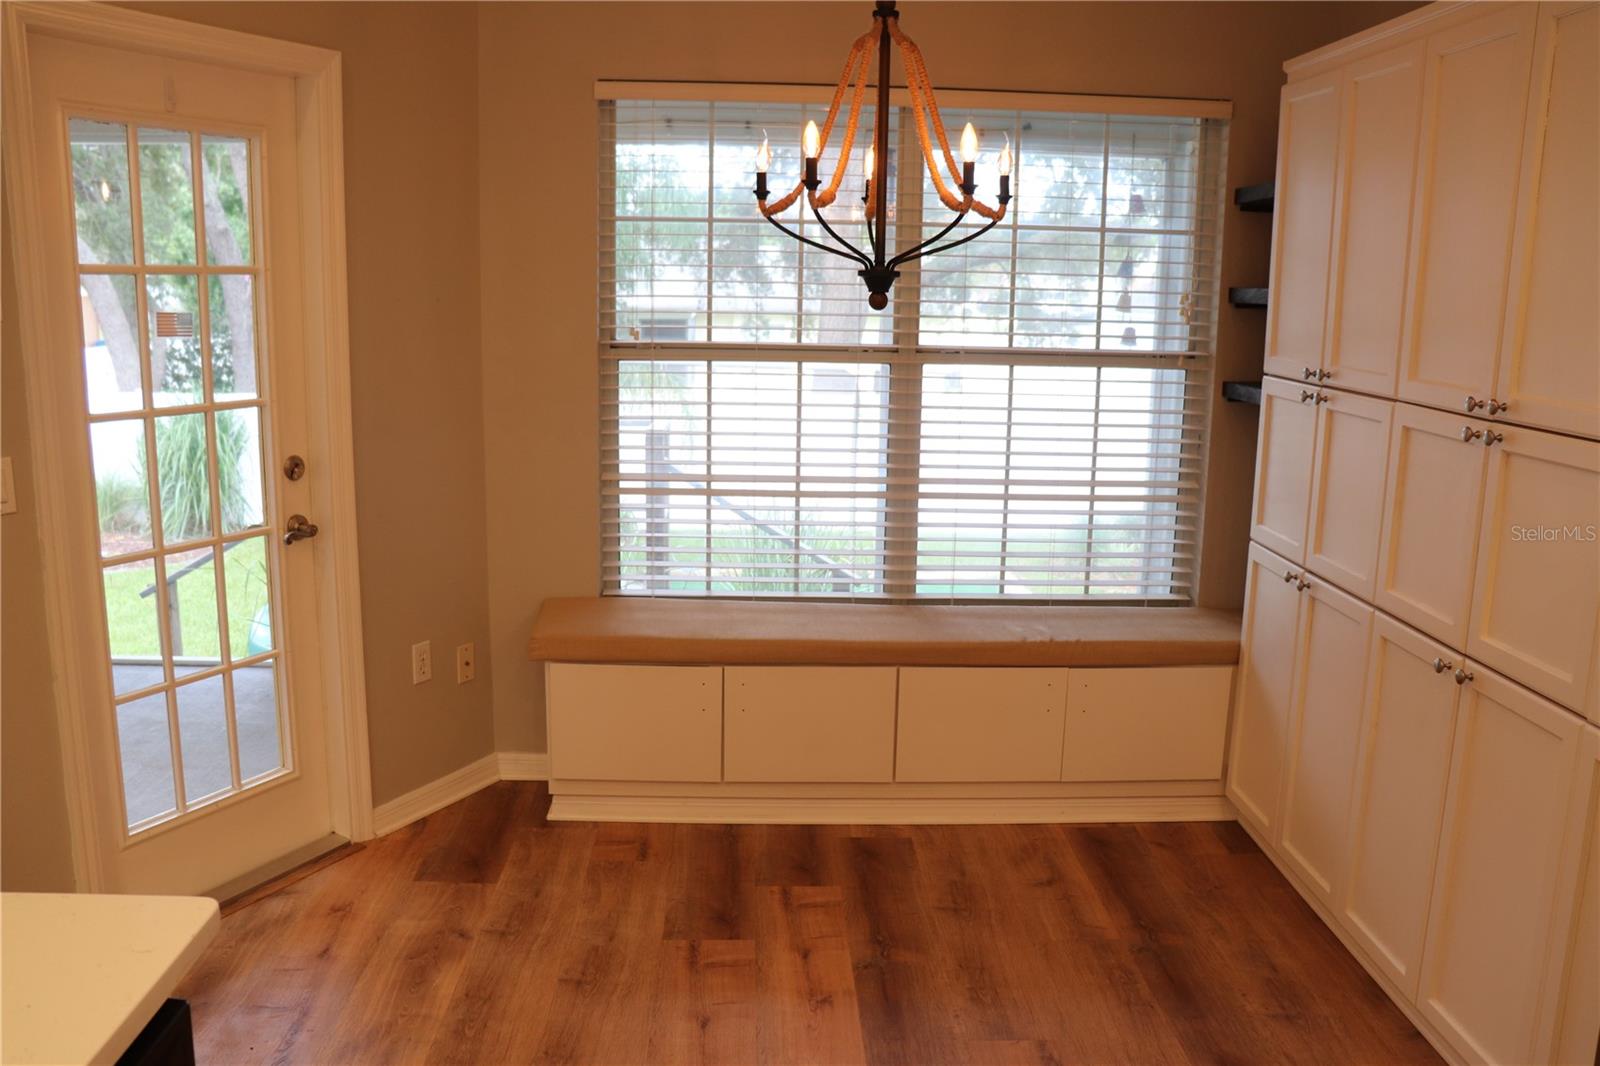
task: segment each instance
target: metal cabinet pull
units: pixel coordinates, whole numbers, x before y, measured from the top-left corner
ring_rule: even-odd
[[[1454,675],[1454,680],[1459,685],[1463,685],[1473,680],[1475,676],[1473,672],[1465,670],[1461,668],[1456,668]]]
[[[1483,438],[1483,442],[1486,448],[1495,444],[1504,440],[1504,434],[1490,430],[1487,430],[1482,433]]]
[[[1308,381],[1315,379],[1318,372],[1315,368],[1305,367],[1303,370],[1303,379]]]
[[[1463,426],[1460,432],[1460,439],[1464,442],[1469,443],[1483,436],[1483,431],[1473,429],[1469,426]]]
[[[1315,404],[1320,405],[1329,401],[1332,398],[1328,395],[1319,391],[1315,396]]]
[[[1476,399],[1474,396],[1468,395],[1465,399],[1464,404],[1464,408],[1467,413],[1486,407],[1489,401]]]
[[[1300,393],[1299,402],[1304,403],[1314,398],[1316,394],[1308,390],[1302,389]]]
[[[1437,657],[1432,661],[1432,666],[1436,674],[1440,674],[1452,668],[1453,663]]]
[[[282,541],[287,545],[292,545],[298,540],[314,538],[318,534],[319,530],[317,525],[308,521],[303,514],[293,514],[288,519]]]
[[[1323,370],[1319,369],[1316,373],[1316,377],[1318,381],[1321,381],[1329,379],[1333,376],[1333,372],[1330,370]]]
[[[1293,582],[1298,576],[1294,571],[1285,571],[1283,575],[1283,582],[1288,583]]]
[[[1510,407],[1509,401],[1501,402],[1491,398],[1488,402],[1487,409],[1489,414],[1493,415],[1509,411]]]
[[[1297,591],[1302,591],[1311,586],[1309,581],[1305,581],[1302,575],[1297,581],[1296,586]]]

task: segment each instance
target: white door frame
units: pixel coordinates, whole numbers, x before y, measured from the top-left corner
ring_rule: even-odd
[[[372,837],[372,802],[356,530],[349,360],[340,53],[334,51],[90,3],[7,2],[3,7],[5,188],[16,264],[38,263],[50,228],[40,217],[29,56],[32,39],[49,37],[293,78],[296,92],[303,266],[304,332],[309,437],[323,474],[312,487],[315,512],[326,533],[316,554],[318,615],[325,650],[320,688],[326,711],[330,805],[334,831],[355,841]],[[107,826],[93,798],[94,767],[86,739],[92,715],[105,713],[85,680],[103,673],[99,611],[86,616],[71,609],[92,592],[77,550],[84,531],[74,529],[65,490],[35,493],[42,545],[46,619],[77,889],[101,891],[107,886],[106,843],[121,836],[121,826]],[[74,321],[76,297],[39,271],[15,271],[35,484],[63,489],[80,481],[72,459],[84,450],[72,413],[82,407],[77,365],[56,355],[75,350],[77,337],[64,335],[62,324]]]

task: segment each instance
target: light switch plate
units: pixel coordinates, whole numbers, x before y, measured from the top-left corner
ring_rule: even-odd
[[[457,646],[456,653],[456,677],[458,685],[471,681],[475,678],[475,649],[472,641]]]
[[[11,514],[17,512],[17,506],[11,457],[4,457],[0,462],[0,514]]]

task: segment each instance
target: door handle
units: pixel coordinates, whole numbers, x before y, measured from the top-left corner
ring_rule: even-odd
[[[320,530],[317,525],[308,521],[303,514],[292,514],[288,520],[283,540],[286,545],[291,545],[299,540],[314,538]]]

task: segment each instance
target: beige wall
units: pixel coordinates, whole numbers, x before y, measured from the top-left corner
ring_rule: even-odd
[[[351,362],[365,663],[370,723],[374,800],[380,804],[493,750],[492,667],[487,589],[478,294],[476,25],[473,6],[446,4],[139,4],[129,6],[194,21],[337,49],[343,54]],[[61,863],[54,840],[62,837],[60,766],[39,631],[42,606],[31,534],[31,516],[5,519],[3,632],[5,799],[0,874],[7,889],[35,883],[35,867],[59,884]],[[4,355],[4,453],[20,457],[28,438],[16,345],[8,332]],[[430,638],[437,664],[433,682],[413,687],[409,679],[409,646]],[[480,648],[476,682],[454,684],[454,646],[470,639]],[[4,315],[12,330],[14,299],[6,292]],[[21,487],[25,509],[32,487]],[[32,480],[24,463],[18,480]]]
[[[591,83],[600,78],[833,83],[850,40],[869,24],[870,4],[831,5],[621,4],[487,4],[479,15],[480,168],[485,456],[488,470],[490,599],[496,660],[496,739],[502,750],[544,750],[542,673],[523,658],[532,618],[546,596],[594,594],[598,589],[596,216],[597,123]],[[935,85],[994,89],[1222,98],[1234,101],[1228,172],[1229,188],[1272,177],[1281,61],[1417,6],[1413,4],[1265,3],[1261,4],[937,3],[912,1],[902,7],[902,28],[924,48]],[[1236,606],[1241,600],[1256,411],[1216,402],[1209,463],[1200,602]],[[1223,285],[1265,284],[1271,220],[1229,210],[1224,233]],[[1264,314],[1222,306],[1216,380],[1259,375]]]

